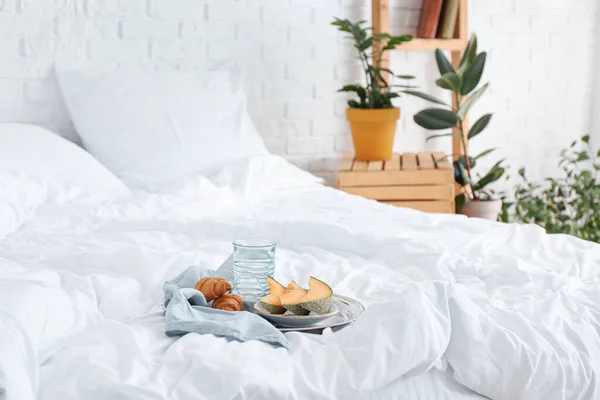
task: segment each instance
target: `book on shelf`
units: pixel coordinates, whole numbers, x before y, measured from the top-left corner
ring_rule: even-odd
[[[457,21],[459,4],[459,0],[444,0],[440,20],[438,25],[437,38],[451,39],[453,38]]]
[[[424,0],[420,20],[417,31],[417,38],[435,38],[439,23],[442,9],[443,0]]]

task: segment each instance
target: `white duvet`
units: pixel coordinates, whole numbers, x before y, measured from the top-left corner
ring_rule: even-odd
[[[565,236],[549,236],[535,226],[498,224],[456,216],[433,215],[382,205],[320,186],[313,179],[272,156],[233,165],[211,181],[200,177],[161,195],[138,194],[117,200],[101,199],[25,177],[1,175],[0,230],[0,384],[7,399],[481,399],[600,399],[600,246]],[[162,283],[193,264],[215,269],[229,255],[233,238],[265,237],[277,240],[276,279],[305,283],[312,274],[330,283],[335,292],[356,298],[367,306],[359,321],[337,332],[325,331],[322,336],[287,332],[289,351],[259,342],[233,342],[209,335],[190,334],[176,340],[163,335]],[[10,187],[29,198],[21,200]]]

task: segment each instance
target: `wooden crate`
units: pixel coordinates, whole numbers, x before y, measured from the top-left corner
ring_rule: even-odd
[[[337,174],[337,188],[343,191],[396,206],[407,207],[427,212],[448,213],[454,213],[454,180],[452,166],[441,152],[422,152],[420,153],[394,153],[392,160],[367,162],[354,160],[352,155],[345,155],[342,159]]]

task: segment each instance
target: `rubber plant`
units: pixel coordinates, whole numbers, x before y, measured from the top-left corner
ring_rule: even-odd
[[[570,147],[562,151],[559,164],[562,174],[557,178],[546,178],[543,183],[534,182],[527,178],[524,167],[519,170],[519,174],[522,180],[511,195],[512,202],[505,201],[501,218],[505,222],[515,222],[534,223],[546,229],[547,233],[560,233],[573,235],[600,244],[600,149],[595,154],[589,143],[589,136],[585,135],[579,140],[573,141]]]
[[[483,115],[468,130],[465,123],[471,109],[488,89],[489,83],[480,84],[486,61],[486,52],[478,53],[477,48],[478,44],[476,35],[472,35],[457,69],[455,69],[442,51],[437,48],[435,55],[438,69],[441,75],[435,82],[438,87],[450,91],[455,102],[455,106],[432,96],[417,92],[409,93],[432,102],[442,107],[428,108],[414,115],[414,121],[423,128],[438,131],[451,130],[451,132],[432,135],[427,140],[439,137],[450,136],[460,137],[463,154],[453,161],[455,180],[464,190],[456,196],[457,212],[460,212],[467,200],[477,201],[493,199],[495,191],[489,189],[489,185],[501,178],[506,169],[502,166],[504,159],[495,163],[488,172],[481,176],[476,176],[473,170],[479,160],[496,149],[488,149],[474,156],[470,156],[469,141],[481,134],[488,126],[492,118],[492,113]]]
[[[364,75],[364,82],[345,85],[338,91],[352,93],[356,96],[347,102],[349,107],[346,112],[347,119],[350,122],[356,160],[384,160],[391,159],[397,120],[400,116],[400,109],[393,105],[392,100],[400,96],[400,92],[415,89],[411,84],[395,84],[396,78],[400,80],[409,81],[415,77],[407,75],[396,75],[384,65],[384,54],[405,42],[412,40],[412,35],[393,35],[386,33],[373,33],[372,28],[366,26],[366,21],[353,22],[347,19],[336,18],[331,24],[346,35],[352,40]]]

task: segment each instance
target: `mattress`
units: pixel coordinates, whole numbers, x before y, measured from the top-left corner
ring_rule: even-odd
[[[41,203],[19,229],[0,240],[0,384],[7,399],[515,399],[599,399],[600,343],[600,246],[571,237],[545,234],[539,227],[524,225],[508,225],[458,216],[430,214],[384,205],[340,192],[309,181],[291,181],[287,169],[260,157],[210,179],[199,177],[161,194],[136,193],[126,198],[106,199],[66,191]],[[276,278],[305,282],[311,274],[324,279],[338,293],[359,299],[367,309],[358,321],[336,332],[327,330],[321,335],[286,333],[291,349],[275,348],[260,342],[236,342],[209,335],[189,334],[178,339],[165,336],[162,309],[162,284],[192,264],[214,269],[229,255],[233,239],[261,237],[277,240]]]

